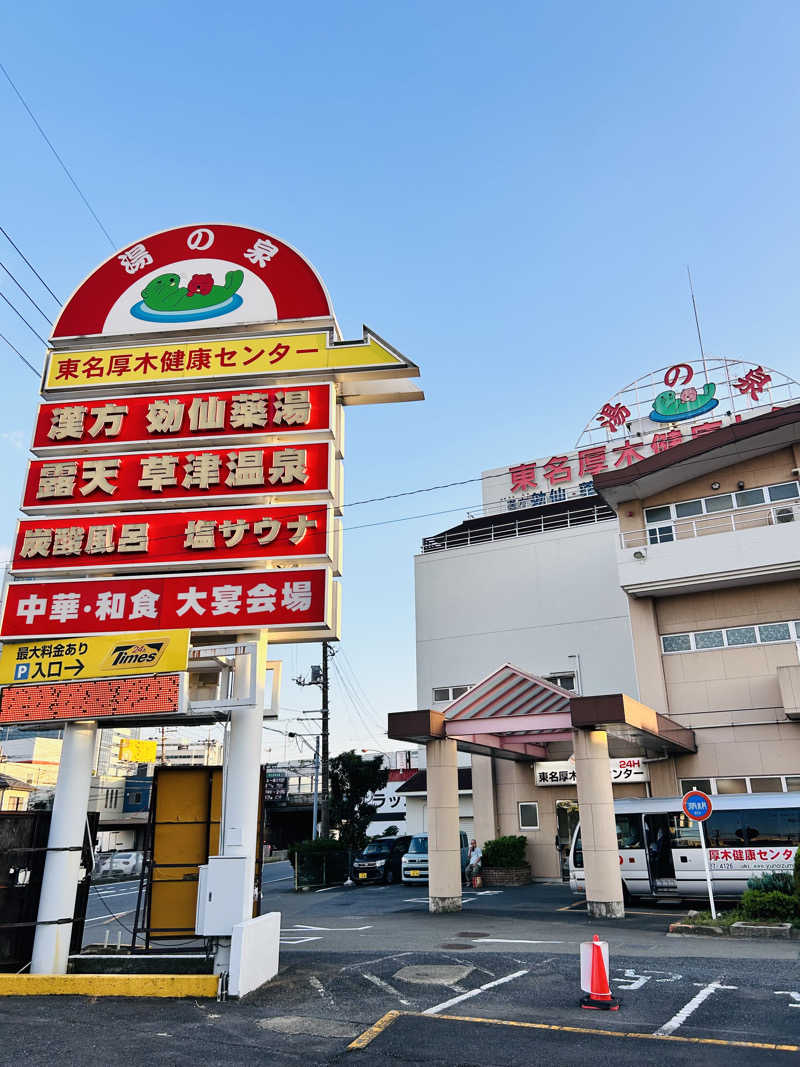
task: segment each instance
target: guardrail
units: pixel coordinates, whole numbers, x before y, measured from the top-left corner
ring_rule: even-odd
[[[791,522],[800,522],[800,504],[789,501],[783,504],[760,505],[712,515],[703,515],[688,519],[667,520],[654,524],[651,528],[620,532],[621,548],[655,548],[661,544],[723,533],[738,532],[745,529],[784,525]]]
[[[487,543],[510,538],[542,533],[554,529],[575,527],[616,519],[615,512],[607,505],[599,504],[591,507],[518,519],[512,519],[506,522],[440,534],[425,538],[422,542],[422,552],[426,553]]]

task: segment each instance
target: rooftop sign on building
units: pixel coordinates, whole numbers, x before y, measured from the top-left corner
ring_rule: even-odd
[[[779,371],[741,360],[710,357],[680,363],[645,374],[606,400],[586,426],[573,449],[549,456],[482,473],[483,506],[487,513],[562,502],[575,497],[594,497],[593,475],[604,471],[625,467],[698,436],[800,400],[800,384]]]

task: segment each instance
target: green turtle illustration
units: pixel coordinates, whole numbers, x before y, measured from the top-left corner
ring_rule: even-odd
[[[685,419],[691,416],[711,409],[716,406],[718,402],[715,398],[716,385],[710,381],[699,391],[692,390],[693,398],[686,397],[686,390],[680,395],[671,390],[664,391],[657,395],[653,403],[653,411],[650,417],[662,421]]]
[[[224,285],[215,285],[210,274],[193,276],[186,288],[180,287],[180,276],[175,273],[165,273],[151,280],[141,293],[144,304],[153,311],[168,312],[191,311],[215,306],[228,300],[237,292],[243,281],[243,270],[231,270],[226,273]]]

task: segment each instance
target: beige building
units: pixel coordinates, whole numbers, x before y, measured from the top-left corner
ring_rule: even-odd
[[[426,744],[428,752],[428,808],[430,829],[431,910],[449,910],[460,906],[460,887],[449,843],[457,821],[456,749],[472,753],[475,832],[481,842],[501,834],[525,834],[534,877],[556,877],[562,872],[564,840],[580,809],[587,894],[592,913],[613,916],[624,914],[613,800],[636,796],[677,796],[694,787],[716,794],[800,791],[800,405],[793,405],[695,436],[628,466],[595,474],[594,488],[617,515],[616,582],[628,605],[637,700],[621,692],[581,696],[507,663],[438,710],[390,715],[389,737]]]
[[[792,406],[705,435],[620,471],[597,475],[596,489],[618,513],[620,528],[618,563],[620,584],[628,597],[640,700],[695,732],[697,753],[666,762],[653,793],[681,793],[694,786],[714,794],[800,791],[800,420],[800,408]]]

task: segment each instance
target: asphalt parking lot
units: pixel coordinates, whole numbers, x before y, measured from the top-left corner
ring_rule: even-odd
[[[541,884],[515,889],[466,893],[461,914],[429,915],[425,886],[338,887],[296,894],[288,863],[265,868],[264,907],[282,913],[281,966],[277,979],[240,1002],[103,1000],[92,1004],[72,998],[0,1001],[1,1062],[84,1063],[87,1047],[100,1048],[107,1063],[167,1063],[315,1065],[343,1064],[507,1067],[533,1063],[683,1064],[701,1060],[711,1064],[796,1063],[800,1054],[800,942],[737,941],[667,935],[668,924],[684,913],[687,906],[652,902],[630,910],[623,922],[596,923],[563,884]],[[623,1000],[619,1013],[586,1012],[579,1007],[579,944],[596,932],[610,941],[612,991]],[[90,901],[91,937],[120,923],[130,922],[133,882],[99,888],[112,896]],[[111,1033],[125,1033],[124,1045],[106,1039]]]
[[[800,998],[797,959],[777,961],[670,956],[652,966],[639,957],[611,954],[612,990],[623,999],[619,1013],[583,1012],[576,953],[555,955],[541,945],[537,951],[420,950],[380,955],[283,949],[279,978],[241,1002],[104,1000],[92,1002],[68,997],[33,999],[9,998],[0,1001],[1,1062],[84,1064],[91,1049],[107,1063],[242,1064],[270,1062],[281,1065],[365,1064],[480,1065],[507,1067],[533,1063],[690,1063],[796,1063],[800,1049]]]

